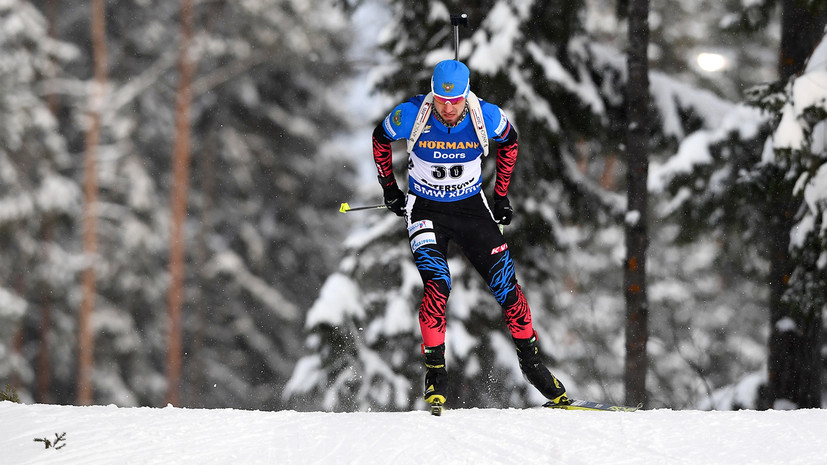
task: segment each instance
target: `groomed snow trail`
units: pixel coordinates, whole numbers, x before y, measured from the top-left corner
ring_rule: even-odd
[[[269,412],[216,409],[81,407],[46,405],[24,405],[1,402],[0,413],[0,465],[184,465],[289,464],[420,465],[553,463],[558,464],[705,464],[827,464],[827,410],[710,412],[694,411],[583,412],[542,409],[467,409],[446,411],[442,417],[433,417],[426,412],[376,413]],[[47,449],[35,438],[51,438],[65,431],[64,449]]]

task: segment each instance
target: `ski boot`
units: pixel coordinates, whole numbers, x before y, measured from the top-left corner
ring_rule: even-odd
[[[528,381],[544,396],[550,400],[552,404],[559,404],[561,405],[570,403],[564,386],[546,367],[542,361],[535,331],[531,338],[525,339],[513,339],[516,347],[521,370]]]
[[[445,366],[445,344],[432,347],[422,346],[423,353],[425,357],[425,364],[426,368],[424,400],[431,405],[430,410],[431,414],[437,416],[441,415],[446,398],[447,372]]]

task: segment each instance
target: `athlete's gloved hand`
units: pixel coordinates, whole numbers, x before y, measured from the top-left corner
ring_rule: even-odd
[[[508,196],[500,196],[496,194],[494,196],[493,209],[492,213],[496,222],[502,225],[509,225],[513,216],[513,210],[507,197]]]
[[[402,217],[405,213],[405,205],[406,201],[404,193],[399,188],[393,174],[386,177],[379,176],[379,181],[383,189],[384,201],[387,208],[398,216]]]

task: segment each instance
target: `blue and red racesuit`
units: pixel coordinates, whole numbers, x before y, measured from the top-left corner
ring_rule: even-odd
[[[424,284],[424,294],[418,314],[424,346],[432,347],[445,343],[446,305],[451,289],[451,278],[447,260],[448,242],[454,241],[486,282],[503,310],[508,329],[515,339],[532,338],[533,332],[530,309],[517,281],[508,247],[490,210],[482,189],[482,169],[483,149],[467,113],[453,128],[444,124],[432,113],[408,160],[408,191],[405,213],[413,258]],[[393,177],[391,141],[409,138],[424,95],[419,95],[395,107],[373,133],[373,154],[380,178]],[[518,150],[517,133],[499,106],[479,100],[487,132],[497,144],[495,196],[506,196]]]

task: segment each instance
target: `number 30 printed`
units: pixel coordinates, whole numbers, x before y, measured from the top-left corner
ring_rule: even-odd
[[[464,169],[462,165],[455,165],[448,167],[441,165],[434,165],[432,168],[432,175],[434,178],[439,180],[444,179],[448,176],[452,178],[461,178]]]

